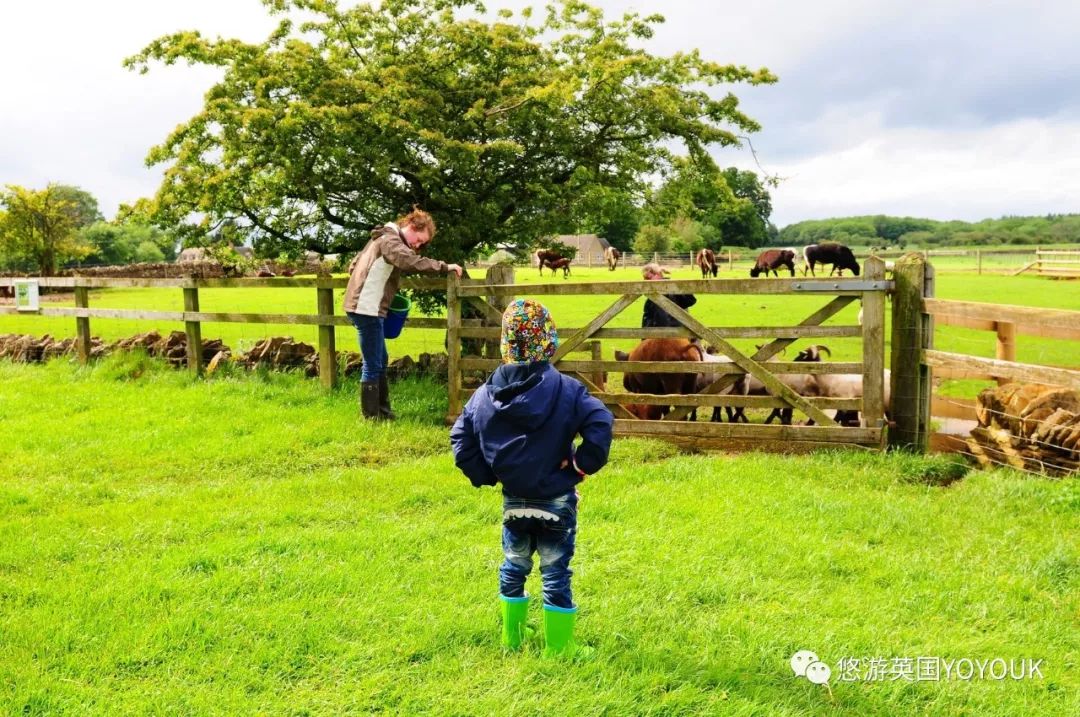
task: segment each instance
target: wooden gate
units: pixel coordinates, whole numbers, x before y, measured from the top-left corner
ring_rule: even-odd
[[[693,448],[759,448],[791,452],[837,443],[881,447],[884,421],[884,298],[892,283],[885,280],[883,261],[873,256],[865,262],[863,277],[839,278],[659,281],[556,283],[521,286],[451,278],[448,291],[449,417],[456,418],[471,391],[463,386],[462,373],[492,370],[499,365],[499,358],[461,355],[461,338],[490,339],[498,337],[499,309],[483,299],[497,295],[502,306],[516,296],[614,295],[618,298],[582,328],[559,328],[561,344],[552,362],[560,370],[574,375],[614,412],[616,434],[659,437]],[[664,295],[681,293],[733,295],[818,295],[829,298],[824,305],[796,324],[783,326],[713,327],[689,314]],[[729,359],[724,363],[618,361],[596,356],[602,340],[695,336],[712,345]],[[611,392],[596,379],[600,374],[626,371],[658,373],[709,373],[716,379],[703,392],[691,395],[656,395]],[[696,407],[791,408],[815,421],[811,426],[689,422],[682,420]],[[801,362],[772,360],[798,339],[862,337],[862,362]],[[804,397],[789,389],[777,375],[804,374],[862,374],[863,398]],[[643,297],[653,300],[682,325],[676,328],[608,328],[609,322]],[[770,396],[718,395],[744,375],[753,376],[766,386]],[[624,406],[639,403],[676,406],[663,420],[637,420]],[[826,321],[855,301],[862,301],[862,325],[823,325]],[[862,417],[859,427],[840,427],[823,411],[831,409],[859,410]],[[488,327],[462,327],[462,304],[470,303],[484,313]],[[739,351],[729,339],[767,339],[754,353]],[[575,358],[573,354],[587,348],[593,352],[592,359]]]

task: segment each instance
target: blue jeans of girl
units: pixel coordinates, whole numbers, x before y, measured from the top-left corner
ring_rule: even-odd
[[[350,312],[345,312],[349,319],[357,330],[361,354],[363,359],[361,380],[365,382],[372,381],[378,381],[385,371],[388,361],[383,325],[384,319],[377,316],[360,315]]]
[[[549,499],[521,498],[504,493],[502,543],[505,559],[499,570],[500,592],[505,597],[524,597],[525,581],[533,566],[533,553],[539,553],[544,603],[561,608],[573,608],[570,561],[574,554],[576,541],[578,495],[575,491]]]

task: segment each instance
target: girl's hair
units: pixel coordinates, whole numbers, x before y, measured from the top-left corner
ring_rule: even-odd
[[[644,277],[651,273],[656,274],[663,276],[671,273],[668,270],[663,268],[658,264],[654,262],[651,262],[642,266],[642,275]]]
[[[431,238],[434,238],[436,231],[435,223],[431,215],[417,207],[418,206],[414,204],[411,212],[398,219],[397,224],[402,227],[410,225],[417,231],[427,230]]]

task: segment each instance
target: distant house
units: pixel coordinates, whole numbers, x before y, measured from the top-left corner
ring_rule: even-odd
[[[578,235],[559,235],[553,238],[559,242],[577,248],[577,254],[574,260],[574,264],[590,266],[598,265],[605,265],[604,252],[610,245],[608,241],[595,234],[580,234]]]
[[[206,248],[187,248],[180,252],[176,259],[176,263],[185,262],[195,262],[204,261],[208,259]],[[254,252],[251,247],[243,246],[234,246],[233,249],[239,255],[249,259],[254,259]]]

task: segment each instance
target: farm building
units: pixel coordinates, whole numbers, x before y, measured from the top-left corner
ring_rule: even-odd
[[[574,260],[575,264],[588,266],[605,264],[604,252],[610,245],[608,241],[595,234],[580,234],[578,235],[557,235],[554,240],[570,246],[576,247],[578,251]]]

